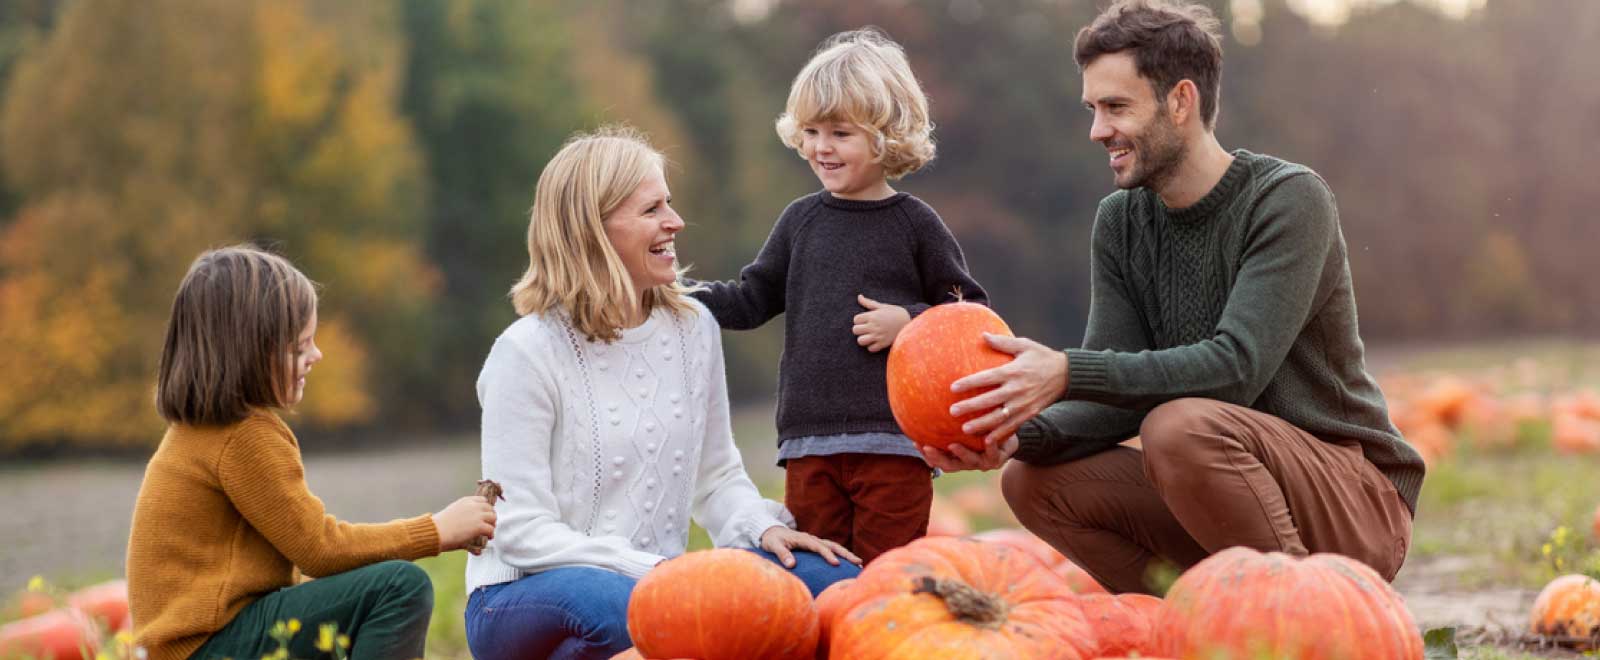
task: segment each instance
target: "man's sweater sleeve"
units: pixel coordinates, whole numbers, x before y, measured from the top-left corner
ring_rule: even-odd
[[[1091,240],[1091,277],[1089,314],[1083,346],[1087,349],[1130,352],[1148,349],[1151,345],[1150,333],[1133,300],[1123,270],[1125,247],[1125,195],[1115,195],[1100,203]],[[1107,449],[1135,435],[1147,410],[1129,410],[1083,401],[1061,401],[1045,409],[1018,429],[1019,448],[1014,457],[1031,464],[1048,465],[1080,459]]]
[[[1328,258],[1338,245],[1337,213],[1331,191],[1319,177],[1308,173],[1287,178],[1264,196],[1250,221],[1241,265],[1213,336],[1197,343],[1160,350],[1137,352],[1086,349],[1068,350],[1070,380],[1067,398],[1130,408],[1148,408],[1182,397],[1201,397],[1242,405],[1250,405],[1266,387],[1315,309]]]
[[[776,316],[784,312],[786,307],[786,292],[792,232],[801,203],[797,201],[789,206],[780,217],[754,261],[742,269],[736,281],[707,281],[689,280],[685,283],[697,288],[690,295],[704,303],[722,328],[733,330],[746,330],[758,328]]]

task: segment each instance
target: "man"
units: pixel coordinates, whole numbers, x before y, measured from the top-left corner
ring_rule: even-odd
[[[987,436],[986,452],[922,447],[930,463],[945,470],[992,469],[1014,457],[1001,476],[1004,495],[1021,522],[1116,592],[1148,592],[1147,573],[1161,559],[1183,568],[1235,544],[1294,554],[1332,552],[1354,557],[1391,580],[1404,560],[1425,466],[1388,419],[1384,397],[1366,370],[1346,252],[1333,196],[1323,178],[1305,167],[1243,150],[1225,151],[1214,136],[1222,61],[1218,21],[1204,6],[1156,0],[1119,0],[1077,35],[1075,57],[1083,76],[1083,101],[1094,116],[1090,139],[1105,145],[1118,189],[1099,205],[1093,233],[1090,312],[1082,348],[1057,351],[1027,339],[989,336],[990,345],[1016,356],[1012,363],[956,381],[955,392],[989,390],[952,406],[952,415],[991,411],[965,425],[967,432]],[[1143,451],[1118,444],[1136,435]]]

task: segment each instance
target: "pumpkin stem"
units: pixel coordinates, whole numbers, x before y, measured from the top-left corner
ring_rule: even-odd
[[[960,285],[953,285],[950,294],[954,297],[956,302],[963,302],[964,300],[963,293]]]
[[[924,576],[917,579],[912,593],[925,593],[934,595],[944,600],[947,607],[954,617],[961,622],[980,627],[991,629],[999,629],[1006,619],[1010,607],[1001,599],[957,580],[943,579]]]

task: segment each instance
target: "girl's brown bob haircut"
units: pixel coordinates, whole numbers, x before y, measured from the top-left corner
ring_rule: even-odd
[[[220,426],[242,421],[253,409],[286,407],[290,389],[293,347],[315,312],[317,301],[315,284],[283,258],[248,245],[206,251],[190,267],[175,295],[159,365],[156,404],[159,414],[170,423],[203,426]]]

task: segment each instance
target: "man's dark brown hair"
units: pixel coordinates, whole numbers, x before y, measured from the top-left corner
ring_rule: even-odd
[[[159,414],[168,422],[199,426],[221,426],[240,421],[256,408],[279,408],[287,406],[292,376],[291,352],[318,304],[314,284],[285,259],[247,245],[207,251],[194,261],[175,295],[159,365],[156,401]]]
[[[1127,51],[1132,54],[1139,74],[1150,81],[1158,103],[1164,103],[1168,93],[1182,80],[1189,79],[1196,85],[1201,102],[1201,116],[1208,129],[1214,129],[1218,109],[1222,68],[1222,52],[1219,21],[1211,10],[1203,5],[1165,0],[1118,0],[1077,33],[1075,45],[1075,59],[1080,71],[1102,55]]]

